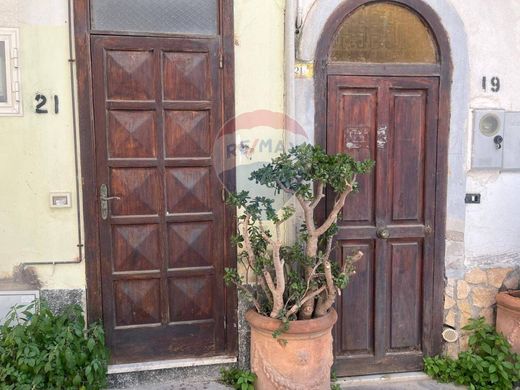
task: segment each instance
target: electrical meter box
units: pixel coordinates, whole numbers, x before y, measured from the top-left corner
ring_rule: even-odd
[[[505,110],[480,110],[474,110],[473,136],[472,159],[472,169],[502,169],[503,158],[505,143],[504,138]]]
[[[508,170],[520,170],[520,112],[506,112],[505,116],[504,137],[504,146],[503,169]]]

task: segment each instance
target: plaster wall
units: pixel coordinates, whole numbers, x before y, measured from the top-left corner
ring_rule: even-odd
[[[0,3],[0,26],[20,28],[20,56],[24,113],[22,117],[0,118],[0,184],[0,278],[10,275],[14,266],[23,262],[72,260],[77,257],[77,234],[73,142],[72,102],[70,91],[67,12],[67,0],[50,0],[43,2],[24,0],[5,0]],[[520,174],[516,172],[475,172],[469,170],[472,119],[471,108],[501,108],[520,111],[520,100],[514,98],[520,87],[520,75],[516,70],[515,58],[520,58],[520,0],[503,0],[498,4],[483,0],[426,0],[438,13],[449,35],[453,53],[454,75],[449,159],[450,163],[448,204],[447,271],[449,277],[461,277],[470,267],[513,266],[520,262],[520,204],[516,201],[520,190]],[[235,5],[236,115],[261,109],[282,112],[284,105],[283,0],[273,0],[259,4],[253,0],[236,0]],[[298,60],[314,60],[314,48],[325,21],[341,0],[301,0],[304,22],[297,52]],[[84,265],[37,266],[37,271],[45,288],[77,288],[85,286]],[[296,118],[303,126],[312,140],[314,132],[313,80],[297,79]],[[34,98],[37,91],[60,96],[60,114],[39,115],[34,113]],[[49,209],[48,195],[53,191],[71,191],[73,200],[71,209]],[[502,87],[499,93],[485,92],[481,89],[481,76],[501,77]],[[482,193],[482,204],[465,206],[463,199],[466,192]],[[270,157],[270,151],[253,157],[258,163]],[[244,175],[238,179],[239,188],[249,188]],[[238,164],[251,164],[244,156],[238,155]],[[272,132],[274,143],[283,138],[279,132]],[[257,128],[257,133],[273,131],[265,128]]]
[[[2,0],[0,4],[0,27],[16,27],[20,29],[20,60],[22,83],[23,117],[0,117],[0,228],[0,279],[12,276],[14,267],[24,262],[69,261],[78,258],[77,215],[78,206],[75,195],[74,146],[72,108],[73,101],[70,88],[67,0]],[[261,109],[283,113],[283,85],[284,0],[271,0],[260,5],[257,0],[235,0],[236,111],[238,115]],[[86,288],[84,263],[74,265],[40,265],[34,267],[45,289],[69,289]],[[35,95],[39,92],[60,97],[60,114],[35,114]],[[72,192],[72,209],[50,209],[49,204],[49,192]],[[242,140],[255,142],[251,135],[269,132],[273,143],[283,142],[283,134],[279,129],[256,128],[242,136]],[[248,165],[269,159],[271,152],[266,149],[264,153],[255,153],[252,161],[240,153],[237,157],[239,165]],[[247,169],[238,182],[239,189],[247,188]]]
[[[515,58],[520,57],[520,0],[507,0],[497,3],[484,0],[467,1],[463,0],[423,0],[437,12],[448,34],[452,51],[453,73],[450,132],[447,215],[446,272],[448,278],[461,278],[467,270],[476,267],[507,267],[520,265],[520,204],[514,200],[520,195],[520,176],[519,172],[470,171],[471,148],[472,110],[480,108],[500,108],[508,110],[520,110],[520,100],[514,95],[520,86],[520,75],[515,69]],[[301,61],[313,62],[318,39],[327,19],[338,6],[348,0],[302,0],[301,4],[304,15],[304,23],[297,49],[297,58]],[[297,118],[309,132],[314,132],[314,109],[310,103],[314,100],[314,80],[297,79]],[[490,77],[499,76],[503,85],[499,92],[482,91],[482,76]],[[482,204],[466,205],[464,199],[466,192],[482,193]]]
[[[10,276],[14,266],[24,262],[45,261],[70,261],[78,258],[77,217],[77,207],[75,188],[73,128],[69,65],[67,1],[63,0],[51,0],[40,2],[28,0],[5,0],[0,3],[0,27],[19,27],[21,82],[24,115],[20,117],[0,117],[0,216],[0,278]],[[38,266],[37,271],[44,288],[76,288],[85,287],[84,264],[72,265]],[[51,100],[51,95],[58,95],[60,102],[59,114],[53,114],[53,108],[48,103],[49,114],[35,114],[35,95],[42,92]],[[49,192],[72,192],[72,208],[50,209],[49,204]]]

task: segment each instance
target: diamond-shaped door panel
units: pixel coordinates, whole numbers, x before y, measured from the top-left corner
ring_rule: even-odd
[[[210,157],[210,111],[165,111],[165,144],[166,156],[171,158],[190,157]]]
[[[108,150],[109,158],[152,158],[157,156],[156,149],[156,134],[155,111],[137,111],[113,110],[108,112]]]
[[[173,322],[186,321],[203,320],[212,319],[213,315],[212,311],[213,307],[213,285],[214,275],[199,275],[193,276],[174,277],[168,279],[169,290],[170,314],[170,320]]]
[[[160,270],[160,259],[161,257],[159,239],[159,225],[113,225],[112,230],[112,254],[114,271],[118,272],[125,271],[156,270]]]
[[[114,282],[114,300],[115,308],[116,326],[125,326],[147,324],[157,324],[161,322],[160,307],[161,307],[160,290],[160,279],[150,279],[146,280],[118,280]]]
[[[106,81],[107,100],[153,100],[155,97],[155,77],[154,70],[153,51],[122,51],[110,50],[106,52],[106,72],[109,76]]]
[[[110,195],[119,197],[120,199],[111,201],[111,214],[115,216],[120,215],[154,215],[158,214],[160,201],[161,198],[159,176],[156,168],[113,168],[111,171],[111,190]]]
[[[209,62],[207,53],[189,53],[167,52],[163,54],[163,74],[164,96],[164,100],[188,100],[192,101],[205,100],[209,100],[211,96],[209,76]]]
[[[207,212],[211,211],[210,198],[211,189],[210,188],[210,167],[186,167],[184,168],[178,168],[168,169],[166,175],[166,182],[168,211],[171,213],[186,213]]]
[[[173,223],[168,226],[169,238],[169,247],[170,251],[169,266],[172,268],[177,268],[203,266],[213,265],[213,259],[211,254],[212,244],[212,237],[211,222],[189,222],[185,223]]]

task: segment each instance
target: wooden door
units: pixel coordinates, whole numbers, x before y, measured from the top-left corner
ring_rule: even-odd
[[[357,272],[337,303],[339,315],[335,338],[336,368],[338,375],[354,375],[419,370],[422,366],[423,355],[428,354],[432,347],[433,287],[436,174],[438,98],[438,77],[388,77],[328,76],[327,149],[329,153],[346,152],[358,159],[371,158],[377,162],[372,174],[359,178],[360,191],[348,199],[339,224],[337,257],[344,258],[357,249],[364,251],[364,257],[357,265]],[[332,197],[328,195],[327,200],[330,208]]]
[[[225,349],[225,295],[222,277],[227,236],[225,229],[226,211],[221,196],[222,188],[213,165],[216,160],[212,153],[213,141],[221,125],[222,102],[221,78],[219,66],[219,39],[160,38],[91,36],[92,69],[98,188],[106,184],[108,200],[100,199],[100,208],[105,201],[109,207],[105,215],[100,211],[100,240],[103,317],[108,343],[115,363],[217,354]]]

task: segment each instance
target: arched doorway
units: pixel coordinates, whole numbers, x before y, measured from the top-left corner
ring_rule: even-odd
[[[440,352],[441,345],[446,193],[449,116],[449,91],[451,72],[450,51],[447,36],[437,16],[430,7],[418,0],[376,1],[348,0],[334,12],[325,26],[316,54],[316,142],[322,144],[329,153],[346,152],[359,159],[370,158],[377,162],[373,175],[360,179],[360,191],[351,198],[344,210],[339,225],[337,256],[343,258],[356,249],[361,249],[365,254],[351,283],[337,304],[339,316],[335,337],[336,371],[339,375],[350,375],[410,371],[422,369],[423,356]]]

